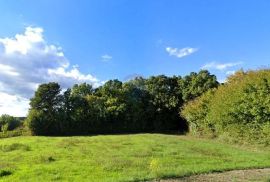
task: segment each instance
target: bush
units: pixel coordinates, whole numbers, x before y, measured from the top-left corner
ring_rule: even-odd
[[[250,71],[246,72],[240,71],[228,78],[228,81],[210,94],[206,93],[199,98],[185,105],[181,113],[184,118],[186,118],[190,126],[192,133],[200,135],[209,135],[209,130],[214,134],[212,135],[221,137],[228,136],[239,142],[247,142],[265,144],[269,144],[270,102],[270,70],[266,70]]]
[[[20,128],[16,128],[15,130],[3,132],[0,132],[0,138],[7,138],[21,136],[29,136],[31,134],[29,130],[28,131],[26,127],[18,127]]]
[[[26,124],[31,131],[33,135],[48,135],[49,131],[49,126],[50,128],[51,123],[47,120],[46,115],[44,112],[35,110],[31,110],[26,120]]]
[[[15,129],[21,125],[21,122],[16,118],[12,116],[6,115],[2,115],[0,118],[0,131],[5,132],[7,131],[11,131]]]
[[[208,135],[210,137],[214,136],[215,131],[214,124],[209,121],[206,117],[209,111],[209,103],[211,100],[213,96],[216,89],[212,89],[214,90],[210,90],[200,97],[192,101],[191,101],[184,105],[181,111],[181,116],[185,118],[188,122],[189,128],[189,133],[190,131],[193,135],[204,136]]]

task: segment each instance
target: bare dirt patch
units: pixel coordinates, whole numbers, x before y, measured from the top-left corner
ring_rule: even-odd
[[[238,170],[230,171],[219,173],[203,174],[199,175],[195,175],[193,176],[176,179],[160,180],[160,182],[197,182],[195,181],[202,182],[256,182],[270,182],[270,168],[267,168],[263,169],[258,169]]]

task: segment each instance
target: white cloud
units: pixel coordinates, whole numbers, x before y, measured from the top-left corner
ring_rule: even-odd
[[[13,38],[0,38],[0,115],[6,113],[14,115],[24,115],[27,113],[29,98],[32,97],[35,90],[39,84],[54,81],[59,83],[64,88],[69,87],[76,83],[86,82],[97,86],[101,84],[101,82],[91,74],[84,74],[80,72],[78,66],[70,66],[69,60],[65,56],[61,48],[57,46],[47,43],[43,36],[43,29],[38,27],[34,28],[28,26],[23,34],[18,34]]]
[[[0,92],[0,114],[7,114],[20,117],[21,116],[25,116],[26,112],[27,112],[29,103],[29,99],[24,98],[20,96],[12,95],[6,93]]]
[[[107,54],[101,56],[102,61],[106,61],[104,62],[109,61],[112,59],[112,58],[113,57]]]
[[[212,62],[208,63],[201,67],[201,69],[214,69],[222,71],[232,67],[238,66],[243,64],[243,62],[239,62],[223,63]]]
[[[21,54],[26,55],[27,54],[29,50],[30,50],[35,46],[32,44],[43,42],[43,37],[42,32],[43,34],[43,29],[41,28],[37,28],[27,27],[25,33],[23,34],[17,34],[14,39],[7,38],[1,39],[0,38],[0,42],[4,45],[6,54],[11,54],[17,52]]]
[[[166,50],[169,54],[171,56],[177,56],[175,57],[181,58],[192,54],[198,50],[199,49],[195,48],[188,47],[180,49],[178,48],[167,47]]]

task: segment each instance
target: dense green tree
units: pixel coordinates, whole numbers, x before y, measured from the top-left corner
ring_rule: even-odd
[[[59,84],[54,82],[53,82],[46,84],[42,84],[40,85],[35,93],[34,97],[30,100],[30,104],[32,110],[33,109],[41,110],[48,113],[49,114],[56,112],[59,108],[61,99],[59,95],[61,90]]]
[[[52,133],[51,128],[52,130],[52,124],[50,120],[49,122],[47,116],[46,118],[46,113],[43,112],[45,111],[33,109],[29,111],[26,121],[27,126],[28,126],[31,131],[33,135],[51,135]],[[56,134],[60,135],[63,134],[58,131],[54,131],[55,136]],[[57,132],[59,133],[56,133]]]
[[[154,123],[154,130],[159,131],[173,130],[174,129],[180,130],[185,130],[185,121],[182,120],[178,115],[178,110],[179,108],[182,104],[182,96],[180,92],[179,91],[178,84],[178,80],[182,78],[173,77],[169,77],[162,75],[154,77],[150,77],[146,82],[146,88],[149,93],[150,93],[151,97],[150,101],[152,104],[154,108],[154,118],[152,118]]]
[[[66,111],[68,107],[70,109],[69,110],[67,114],[69,119],[65,122],[69,123],[70,132],[74,134],[87,134],[90,126],[91,120],[91,112],[89,106],[88,108],[88,103],[86,98],[88,95],[92,95],[94,91],[91,85],[86,83],[81,83],[83,84],[76,84],[71,88],[73,89],[69,90],[70,93],[65,92],[66,96],[65,95]]]
[[[117,132],[117,130],[123,131],[126,127],[126,123],[127,121],[125,117],[127,108],[125,107],[127,106],[125,98],[125,93],[123,89],[123,84],[121,81],[117,80],[110,80],[103,85],[101,90],[100,91],[100,92],[104,98],[106,98],[105,104],[106,122],[109,132]]]
[[[104,133],[108,132],[108,125],[106,122],[106,118],[107,116],[105,102],[106,102],[106,98],[94,95],[88,95],[86,98],[89,110],[89,114],[88,116],[89,122],[88,133]]]
[[[83,84],[75,84],[72,89],[71,92],[72,95],[79,97],[85,97],[85,96],[93,94],[94,90],[92,86],[92,85],[85,83],[81,83]]]
[[[125,95],[126,108],[127,112],[125,114],[126,126],[131,132],[146,131],[151,131],[153,130],[152,121],[154,114],[153,106],[150,101],[150,96],[149,92],[145,89],[145,79],[141,78],[135,78],[135,79],[125,83],[123,87]]]
[[[191,72],[190,75],[185,76],[183,79],[179,79],[179,86],[182,92],[184,102],[190,101],[191,100],[201,95],[209,89],[218,87],[219,83],[217,81],[216,76],[211,74],[206,70],[201,70],[199,73]]]
[[[110,97],[121,97],[122,93],[122,82],[116,79],[115,80],[111,80],[107,81],[104,85],[98,88],[96,92],[97,92],[96,94],[101,96]]]
[[[34,97],[30,100],[30,117],[28,117],[27,121],[29,125],[30,129],[32,129],[33,133],[37,135],[41,134],[46,135],[56,135],[60,133],[59,122],[63,118],[59,117],[61,116],[60,111],[62,111],[62,97],[60,94],[61,88],[60,90],[60,86],[58,83],[50,82],[52,83],[44,84],[40,85],[35,93]],[[39,128],[38,130],[34,129],[34,127]]]
[[[62,134],[65,135],[71,134],[72,132],[71,127],[72,129],[72,120],[73,122],[72,114],[74,109],[74,105],[72,101],[73,101],[71,97],[71,89],[69,88],[63,93],[62,100],[62,105],[61,110],[59,114],[62,119],[59,122],[59,127],[61,131]]]

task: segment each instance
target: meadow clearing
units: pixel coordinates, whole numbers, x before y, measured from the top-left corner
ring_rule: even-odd
[[[157,134],[133,134],[131,135],[105,135],[89,136],[59,137],[24,136],[2,139],[0,141],[0,181],[87,181],[146,181],[160,179],[177,178],[197,174],[213,172],[218,172],[236,169],[261,168],[270,167],[270,150],[256,148],[235,146],[221,143],[217,141],[213,140],[200,139],[188,136]]]

